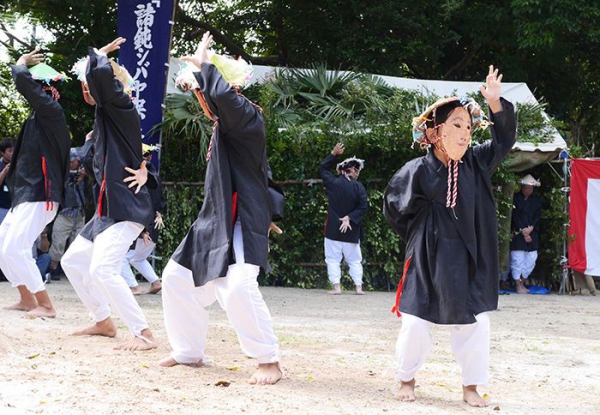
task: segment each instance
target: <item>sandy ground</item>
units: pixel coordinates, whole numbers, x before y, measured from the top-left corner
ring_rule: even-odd
[[[436,344],[417,378],[417,403],[401,403],[394,399],[394,346],[401,321],[389,312],[395,298],[393,293],[371,293],[362,297],[349,294],[337,297],[328,296],[325,291],[264,287],[263,292],[274,318],[276,332],[281,341],[286,378],[275,386],[251,386],[246,383],[257,363],[243,356],[224,312],[213,304],[207,354],[215,362],[213,367],[197,369],[181,366],[170,368],[158,368],[155,363],[170,352],[164,329],[160,295],[142,296],[139,300],[160,343],[158,350],[147,352],[114,352],[113,347],[129,337],[127,331],[118,318],[119,334],[116,339],[71,337],[70,332],[89,323],[86,312],[65,278],[47,287],[59,314],[56,319],[23,320],[20,312],[0,310],[0,414],[273,414],[375,414],[386,413],[431,414],[493,413],[508,414],[600,414],[600,298],[587,295],[505,295],[500,297],[500,310],[492,314],[492,382],[485,390],[490,406],[483,409],[470,408],[461,401],[460,375],[449,346],[449,329],[435,326],[432,331]],[[7,283],[0,283],[0,306],[15,303],[17,292]],[[215,385],[221,381],[230,382],[228,387]]]

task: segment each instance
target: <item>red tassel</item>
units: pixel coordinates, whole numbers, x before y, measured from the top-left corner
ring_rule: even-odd
[[[396,313],[396,314],[399,318],[401,315],[399,308],[405,279],[412,259],[412,254],[406,261],[405,263],[402,277],[398,285],[396,295],[396,301],[394,306],[391,311],[392,313]]]
[[[44,180],[44,191],[46,199],[46,210],[49,211],[50,209],[50,202],[48,199],[50,195],[49,194],[49,185],[47,177],[47,167],[46,160],[45,156],[42,156],[42,169]]]
[[[105,191],[106,183],[106,174],[104,174],[101,186],[98,203],[98,217],[102,217],[103,197]]]
[[[234,192],[232,196],[232,225],[234,225],[236,220],[237,212],[237,192]]]

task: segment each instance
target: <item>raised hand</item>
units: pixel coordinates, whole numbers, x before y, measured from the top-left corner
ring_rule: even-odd
[[[337,143],[334,147],[331,152],[331,154],[335,156],[343,154],[344,150],[344,146],[343,143]]]
[[[213,38],[211,34],[207,30],[204,34],[193,56],[187,55],[180,58],[182,61],[189,62],[196,66],[196,67],[200,68],[202,63],[209,61],[208,51],[210,48]]]
[[[119,47],[127,40],[123,37],[119,37],[114,40],[108,44],[102,47],[99,51],[107,55],[112,52],[121,48]]]
[[[502,74],[498,75],[498,69],[494,69],[494,65],[490,65],[488,74],[486,78],[486,82],[485,87],[480,85],[480,92],[485,98],[489,105],[491,110],[495,113],[502,110],[502,107],[500,102],[501,90],[501,81],[503,76]]]
[[[37,64],[43,61],[44,59],[44,54],[40,53],[38,53],[40,49],[36,49],[24,55],[23,55],[18,59],[16,64],[19,65],[23,65],[32,66]]]
[[[142,161],[140,168],[136,170],[125,166],[125,170],[131,174],[131,176],[125,178],[122,182],[132,182],[128,186],[128,188],[133,188],[131,187],[137,186],[135,193],[136,195],[140,191],[141,187],[146,183],[148,174],[145,161]]]

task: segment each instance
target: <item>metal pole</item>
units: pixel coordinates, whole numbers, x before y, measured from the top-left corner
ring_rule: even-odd
[[[569,220],[563,224],[563,251],[560,263],[562,267],[562,276],[559,294],[565,294],[567,289],[567,284],[569,276],[569,271],[570,267],[569,265],[567,248]],[[569,197],[570,193],[569,180],[569,172],[568,157],[565,157],[563,164],[563,187],[561,190],[565,197],[563,212],[568,219],[569,212]]]

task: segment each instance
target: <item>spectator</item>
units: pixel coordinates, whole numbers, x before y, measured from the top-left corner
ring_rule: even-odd
[[[533,189],[540,186],[541,183],[528,174],[521,179],[521,190],[514,195],[513,201],[512,224],[513,236],[510,247],[510,268],[513,280],[515,281],[516,292],[522,294],[530,292],[525,286],[525,282],[535,267],[538,254],[539,244],[539,223],[542,211],[542,203],[538,196],[533,194]]]
[[[71,148],[70,153],[70,170],[68,179],[65,188],[65,201],[54,222],[52,230],[52,243],[49,253],[52,259],[50,267],[51,271],[55,271],[65,251],[67,241],[73,241],[85,224],[85,215],[84,211],[85,201],[85,193],[84,184],[85,170],[81,165],[80,158],[75,148]],[[55,278],[61,278],[57,276]]]
[[[12,157],[14,146],[14,142],[10,137],[0,142],[0,224],[1,224],[8,212],[11,206],[11,199],[8,184],[5,180],[8,174]]]

